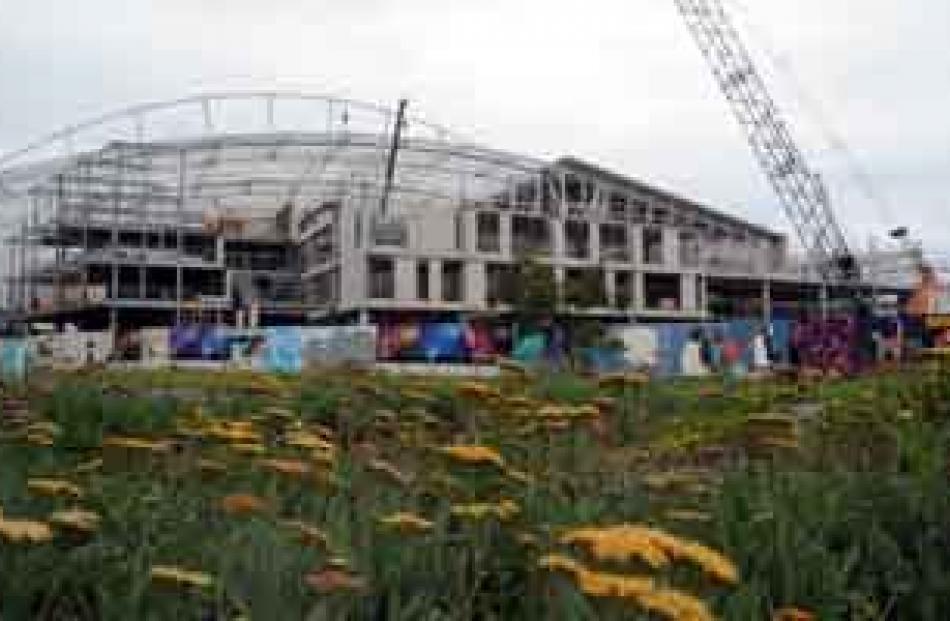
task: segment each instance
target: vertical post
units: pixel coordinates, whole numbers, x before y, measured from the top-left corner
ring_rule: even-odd
[[[182,231],[184,216],[184,198],[186,178],[186,153],[184,149],[179,149],[177,201],[177,217],[175,233],[176,237],[176,284],[175,321],[176,325],[181,324],[182,316],[182,291],[183,287],[182,278],[182,264],[183,238]]]
[[[772,319],[772,299],[771,284],[769,280],[765,279],[762,285],[762,297],[763,321],[766,326],[770,326]]]
[[[387,212],[389,197],[392,187],[399,147],[400,147],[401,134],[405,118],[405,112],[408,102],[406,99],[400,99],[398,105],[390,150],[387,163],[385,180],[380,202],[380,214],[385,216]]]
[[[113,216],[111,226],[111,270],[110,274],[111,280],[111,303],[114,308],[114,306],[119,297],[119,271],[118,264],[119,242],[119,220],[121,193],[121,178],[122,172],[120,154],[121,147],[119,147],[115,156],[116,160],[115,164],[116,168],[115,178],[113,184]]]
[[[63,240],[61,239],[62,229],[60,220],[61,216],[61,205],[64,195],[63,176],[61,172],[56,178],[57,189],[55,198],[54,209],[54,224],[53,228],[55,237],[55,243],[54,290],[53,295],[55,311],[58,313],[61,309],[63,301],[62,284],[63,255],[64,253]]]

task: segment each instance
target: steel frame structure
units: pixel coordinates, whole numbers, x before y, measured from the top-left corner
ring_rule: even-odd
[[[774,190],[805,251],[827,282],[853,282],[860,279],[860,271],[843,231],[834,214],[826,186],[820,175],[810,167],[803,153],[796,144],[787,125],[720,0],[674,0],[676,5],[744,133],[760,166]]]

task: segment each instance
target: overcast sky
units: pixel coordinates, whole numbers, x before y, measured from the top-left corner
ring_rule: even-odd
[[[775,201],[671,0],[332,0],[83,0],[0,0],[0,152],[9,151],[69,123],[135,103],[223,89],[267,88],[300,89],[386,103],[406,95],[415,112],[490,146],[543,157],[572,154],[776,228],[788,230]],[[768,83],[816,167],[825,172],[842,222],[857,242],[897,224],[907,225],[938,251],[950,244],[947,191],[950,164],[950,3],[945,0],[744,0],[734,14],[762,66]],[[845,141],[887,209],[867,199],[855,167],[829,144],[827,128]]]

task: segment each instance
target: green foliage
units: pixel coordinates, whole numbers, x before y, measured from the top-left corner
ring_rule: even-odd
[[[270,385],[273,395],[253,389],[257,378],[167,372],[58,377],[49,389],[29,392],[32,411],[59,428],[53,447],[28,445],[15,433],[0,426],[0,505],[4,515],[41,519],[76,502],[27,492],[29,477],[63,477],[83,487],[82,506],[103,517],[98,533],[88,538],[58,537],[43,545],[0,543],[0,619],[75,619],[616,619],[645,617],[623,605],[584,597],[571,580],[538,570],[539,555],[556,548],[562,529],[583,524],[648,523],[722,549],[738,565],[742,579],[736,587],[711,590],[694,573],[671,573],[663,578],[708,596],[723,619],[764,619],[782,605],[808,609],[822,619],[945,619],[950,617],[950,454],[950,382],[946,370],[924,368],[902,373],[816,384],[749,381],[728,392],[715,380],[610,383],[568,374],[513,375],[481,383],[482,396],[462,395],[466,382],[331,372]],[[270,451],[283,458],[310,458],[280,445],[284,424],[261,415],[274,408],[303,426],[319,424],[333,430],[338,451],[334,486],[304,485],[256,468],[255,459],[183,433],[182,422],[200,415],[210,421],[260,420]],[[104,464],[101,469],[76,469],[98,455],[103,437],[113,434],[175,439],[177,450],[159,460]],[[749,449],[749,421],[767,411],[793,418],[801,438],[798,449],[763,454]],[[527,432],[509,402],[526,399],[529,414],[544,406],[585,406],[597,402],[604,415],[556,430],[542,427]],[[500,471],[449,465],[432,447],[454,443],[496,446],[510,467],[531,475],[527,483]],[[318,594],[305,583],[307,574],[325,566],[331,557],[341,557],[367,584],[361,593]],[[209,572],[217,583],[209,592],[161,590],[148,579],[154,564],[175,564]],[[465,522],[452,515],[452,503],[499,500],[512,499],[521,509],[510,521]],[[434,523],[430,531],[410,536],[380,529],[379,517],[410,510]],[[253,516],[230,516],[220,510],[222,496],[251,493],[267,501],[267,512]],[[303,545],[280,524],[289,518],[320,526],[331,544],[325,547]],[[409,476],[409,483],[394,484],[369,467],[372,459],[387,460]],[[226,470],[210,477],[194,469],[197,458],[224,462]],[[688,483],[663,487],[655,478],[684,472]],[[670,517],[679,509],[708,515],[709,521]]]

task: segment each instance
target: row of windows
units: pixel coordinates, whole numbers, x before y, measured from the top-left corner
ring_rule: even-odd
[[[598,225],[582,220],[567,220],[564,224],[564,251],[567,258],[583,260],[592,258],[591,226],[598,226],[601,258],[617,262],[630,262],[634,260],[631,242],[631,230],[626,225],[617,223],[602,223]],[[551,256],[553,249],[552,224],[547,218],[521,215],[511,219],[511,251],[517,255]],[[476,251],[489,254],[502,252],[500,214],[491,212],[476,212]],[[660,266],[669,262],[664,249],[666,229],[655,227],[646,227],[639,230],[639,263]],[[702,260],[700,251],[701,235],[694,230],[681,230],[676,233],[678,240],[677,256],[673,259],[678,265],[689,268],[699,266]],[[454,217],[454,249],[465,250],[465,220],[459,211]],[[407,246],[408,241],[405,230],[387,227],[400,235],[377,239],[375,245]],[[781,263],[781,247],[774,247],[769,256],[769,265]],[[356,238],[360,237],[361,218],[357,218]],[[746,244],[749,251],[754,252],[756,247]],[[735,254],[735,249],[729,248],[729,254]]]
[[[565,269],[563,289],[559,292],[566,303],[582,307],[614,307],[620,309],[632,308],[636,296],[634,274],[629,271],[619,271],[612,273],[614,295],[608,300],[606,273],[600,268]],[[645,274],[643,278],[643,304],[648,309],[676,310],[682,307],[680,275],[671,274]],[[485,279],[486,290],[485,301],[490,305],[501,303],[514,305],[520,295],[516,264],[486,264]],[[367,265],[367,296],[371,299],[396,299],[395,260],[390,257],[369,257]],[[460,261],[442,261],[440,269],[441,301],[456,303],[464,301],[465,283],[465,264]],[[420,259],[415,266],[416,300],[427,301],[431,299],[431,262]],[[696,277],[696,307],[701,306],[699,277]]]
[[[396,295],[395,261],[390,257],[370,257],[367,261],[367,296],[372,299],[394,299]],[[442,261],[440,269],[441,300],[447,302],[463,302],[465,289],[464,263],[460,261]],[[417,261],[415,275],[416,298],[420,300],[429,300],[431,296],[430,285],[430,261]]]

